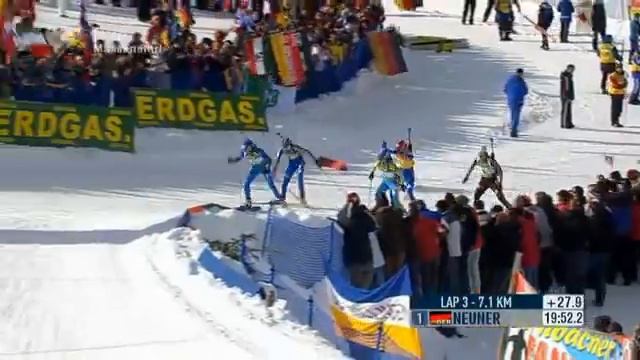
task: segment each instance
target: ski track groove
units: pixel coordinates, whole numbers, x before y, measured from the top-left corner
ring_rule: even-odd
[[[198,306],[195,305],[182,295],[183,291],[177,286],[172,283],[166,275],[165,276],[156,265],[151,256],[147,253],[145,257],[151,269],[168,292],[172,294],[176,300],[180,302],[186,307],[186,311],[206,324],[218,334],[223,336],[238,347],[259,358],[263,348],[254,342],[250,343],[240,334],[215,321],[215,317],[211,316],[209,312],[200,310]],[[156,245],[158,239],[154,239],[152,246]]]

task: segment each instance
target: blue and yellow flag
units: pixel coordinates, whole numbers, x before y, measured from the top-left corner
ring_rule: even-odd
[[[353,287],[340,275],[329,274],[325,281],[329,306],[332,314],[337,335],[347,340],[350,344],[351,356],[357,359],[380,359],[389,358],[422,359],[422,350],[418,330],[411,327],[411,312],[410,305],[411,285],[409,271],[406,266],[393,277],[376,289],[368,290]]]

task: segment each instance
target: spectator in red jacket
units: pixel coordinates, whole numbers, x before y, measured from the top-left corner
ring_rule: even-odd
[[[410,204],[409,220],[412,226],[412,230],[416,243],[417,256],[419,264],[421,281],[421,287],[422,295],[433,294],[437,293],[438,285],[438,279],[441,251],[441,244],[443,233],[443,229],[441,225],[441,214],[427,209],[420,209],[419,202],[415,201]]]
[[[531,285],[538,288],[538,270],[540,263],[541,256],[540,251],[540,242],[538,230],[534,214],[525,208],[531,205],[530,198],[521,194],[516,198],[514,211],[518,216],[518,220],[521,227],[521,245],[520,250],[522,253],[521,263],[525,276]]]

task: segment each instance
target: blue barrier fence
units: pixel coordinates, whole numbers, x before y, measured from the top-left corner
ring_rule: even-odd
[[[266,234],[263,244],[263,255],[272,266],[276,274],[283,274],[294,280],[300,287],[309,288],[319,281],[323,279],[329,268],[333,272],[342,273],[344,268],[342,256],[342,234],[338,230],[333,222],[324,227],[310,227],[294,222],[270,212],[268,216]]]
[[[286,309],[291,320],[309,326],[345,354],[359,360],[389,360],[403,358],[389,353],[372,352],[367,348],[347,341],[336,334],[333,316],[327,309],[325,290],[320,282],[325,276],[328,269],[338,273],[346,273],[342,258],[343,237],[339,227],[332,223],[323,227],[310,227],[289,220],[271,211],[268,215],[262,252],[259,265],[243,241],[240,261],[245,271],[216,256],[207,249],[203,250],[198,260],[201,266],[228,285],[236,287],[251,295],[259,292],[261,282],[272,284],[277,290],[277,297],[286,301]],[[189,226],[183,217],[178,225]]]
[[[102,106],[133,107],[131,88],[150,88],[184,90],[200,90],[205,89],[211,92],[228,92],[224,74],[219,69],[204,71],[200,69],[180,68],[167,72],[150,71],[145,69],[135,70],[132,74],[116,77],[107,76],[94,79],[90,82],[78,76],[67,77],[66,75],[54,74],[53,79],[48,79],[49,85],[41,79],[36,78],[14,84],[13,93],[15,100]],[[352,49],[340,64],[334,64],[329,60],[325,61],[316,68],[323,70],[311,70],[307,72],[307,81],[296,91],[295,102],[298,103],[309,99],[313,99],[323,94],[340,91],[344,83],[356,77],[360,69],[367,68],[373,57],[371,49],[367,40],[363,39],[355,43]],[[54,86],[53,83],[61,84],[66,83],[70,85],[64,87]]]

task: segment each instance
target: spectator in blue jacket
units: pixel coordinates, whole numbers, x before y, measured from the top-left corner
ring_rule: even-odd
[[[571,0],[560,0],[557,7],[557,10],[560,14],[561,27],[560,36],[560,42],[564,43],[568,43],[569,27],[572,20],[572,16],[575,10]]]
[[[622,273],[623,280],[625,286],[629,286],[633,278],[633,263],[627,253],[631,239],[632,221],[632,203],[633,199],[630,191],[618,172],[613,172],[610,179],[605,183],[609,185],[608,192],[603,191],[603,199],[605,203],[610,209],[614,227],[614,234],[613,251],[607,279],[610,284],[614,284],[618,273]]]
[[[511,76],[507,81],[504,88],[504,92],[507,97],[508,106],[510,111],[511,125],[511,137],[518,137],[518,128],[525,97],[528,93],[528,87],[523,77],[524,71],[520,68],[516,70],[516,74]]]
[[[640,35],[640,13],[635,13],[632,20],[630,22],[630,30],[629,34],[630,45],[629,60],[629,64],[633,64],[633,55],[639,51],[639,43],[638,39]]]

